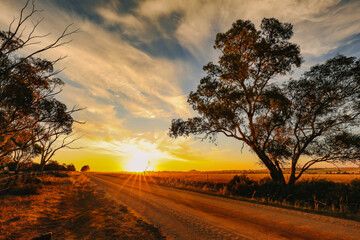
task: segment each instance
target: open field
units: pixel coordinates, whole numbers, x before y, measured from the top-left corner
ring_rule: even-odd
[[[251,180],[257,181],[270,176],[265,170],[250,170],[246,171],[226,171],[222,172],[220,171],[216,172],[212,171],[206,172],[195,171],[185,172],[146,172],[146,174],[152,177],[167,178],[173,178],[190,180],[197,181],[207,181],[217,183],[228,183],[235,175],[239,175],[245,173]],[[360,179],[360,168],[349,168],[347,169],[342,169],[338,175],[338,169],[316,169],[308,171],[308,173],[303,174],[300,180],[324,179],[329,181],[349,183],[356,178]],[[288,179],[289,178],[289,174],[285,174],[285,178]]]
[[[20,183],[18,190],[11,191],[13,194],[4,194],[0,195],[0,239],[24,239],[28,240],[34,237],[39,236],[45,233],[52,232],[53,239],[162,239],[163,237],[156,228],[130,213],[126,207],[106,198],[103,192],[95,190],[86,177],[78,173],[72,173],[70,177],[53,177],[47,175],[40,177],[42,183],[37,186],[29,185],[28,188],[35,188],[35,194],[20,196],[23,193],[18,191],[23,187]]]

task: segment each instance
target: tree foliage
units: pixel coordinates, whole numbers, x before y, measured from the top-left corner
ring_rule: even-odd
[[[81,168],[81,172],[85,172],[90,171],[90,169],[89,165],[85,165]]]
[[[293,33],[291,24],[282,23],[275,19],[264,18],[258,31],[250,21],[237,20],[229,31],[217,34],[214,47],[222,52],[217,65],[211,62],[203,68],[208,74],[201,79],[196,91],[189,94],[188,103],[201,115],[187,120],[173,119],[169,133],[171,137],[198,135],[214,141],[218,132],[247,144],[269,170],[273,180],[285,183],[283,171],[284,167],[291,167],[291,175],[288,184],[292,184],[313,164],[320,162],[359,161],[360,138],[355,129],[359,125],[360,95],[360,62],[354,58],[339,55],[320,65],[314,66],[298,80],[291,79],[282,84],[276,82],[276,77],[290,73],[302,63],[299,46],[289,41]],[[306,160],[300,158],[307,155]]]
[[[11,23],[8,29],[0,31],[0,161],[6,157],[10,157],[18,160],[31,158],[40,153],[41,148],[37,143],[49,136],[46,134],[49,130],[59,132],[66,134],[70,134],[75,121],[71,114],[79,110],[75,108],[69,110],[65,104],[55,98],[62,91],[63,81],[55,76],[59,71],[55,70],[54,66],[62,57],[52,61],[42,59],[37,57],[39,54],[60,46],[69,42],[63,39],[77,31],[69,31],[69,25],[55,41],[46,46],[24,55],[23,51],[26,47],[40,43],[40,40],[49,35],[36,35],[36,29],[42,20],[33,23],[32,29],[25,35],[24,33],[30,19],[39,11],[35,7],[34,1],[31,2],[28,0],[20,12],[20,16]],[[24,13],[30,9],[30,13],[26,14]]]

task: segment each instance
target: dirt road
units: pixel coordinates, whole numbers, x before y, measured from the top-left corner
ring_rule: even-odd
[[[168,239],[286,239],[360,239],[360,223],[355,221],[343,220],[295,211],[261,205],[213,196],[205,194],[165,187],[156,185],[151,179],[140,175],[133,176],[129,178],[121,178],[111,175],[96,173],[85,173],[99,188],[104,190],[114,199],[126,205],[136,213],[159,228]]]

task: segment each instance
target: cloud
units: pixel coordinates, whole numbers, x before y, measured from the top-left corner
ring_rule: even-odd
[[[59,56],[69,55],[66,59],[58,63],[57,69],[66,68],[60,75],[65,81],[69,80],[59,98],[69,106],[76,105],[87,108],[75,114],[76,119],[87,122],[83,125],[76,125],[76,131],[84,137],[78,142],[78,146],[85,146],[84,150],[113,155],[121,155],[127,152],[127,148],[132,144],[138,147],[148,146],[152,143],[145,139],[138,139],[133,130],[125,129],[123,124],[127,117],[156,118],[168,118],[169,120],[177,114],[189,114],[189,108],[183,95],[178,77],[181,73],[182,69],[177,62],[173,62],[166,59],[155,58],[137,49],[124,40],[116,33],[110,32],[101,26],[90,21],[59,10],[50,4],[41,2],[38,7],[47,10],[40,14],[46,19],[37,30],[37,34],[53,33],[48,37],[43,39],[41,44],[31,46],[27,49],[23,49],[24,53],[33,51],[52,42],[67,24],[72,22],[81,28],[81,32],[72,36],[73,42],[40,55],[39,57],[50,59],[55,59]],[[5,17],[0,17],[0,26],[7,26],[13,15],[17,15],[22,6],[21,4],[13,5],[8,1],[0,3],[3,11],[7,13]],[[125,19],[110,15],[110,20],[117,21],[130,26],[131,18]],[[183,160],[170,155],[166,151],[161,153],[164,158]],[[119,107],[124,108],[126,113],[116,111]]]
[[[109,32],[101,26],[87,20],[59,11],[45,11],[41,14],[45,17],[44,23],[39,26],[38,34],[53,32],[54,26],[58,29],[64,29],[67,24],[72,22],[81,28],[81,32],[72,36],[75,42],[50,51],[43,57],[53,59],[59,56],[69,55],[69,58],[58,64],[58,68],[66,67],[66,71],[61,74],[67,78],[84,87],[93,97],[105,99],[113,104],[117,104],[121,105],[131,114],[135,116],[139,116],[152,118],[157,117],[168,117],[172,114],[163,114],[167,108],[177,109],[177,105],[173,105],[173,101],[166,101],[170,97],[183,95],[178,78],[182,70],[178,64],[165,59],[155,58],[137,49],[121,38],[117,33]],[[42,40],[42,45],[47,44],[55,38],[55,33],[53,36]],[[174,112],[184,112],[185,98],[179,98],[178,101],[182,99],[184,102],[180,104],[180,109]],[[14,9],[20,9],[6,4],[5,7],[10,8],[7,12],[18,12]],[[55,9],[52,5],[44,4],[40,6],[45,9]],[[115,16],[109,18],[113,18],[121,22],[121,20]],[[72,104],[74,103],[71,99],[66,100]],[[28,51],[35,50],[34,45]]]
[[[355,34],[359,34],[360,24],[360,16],[358,12],[360,5],[360,1],[356,1],[334,8],[329,8],[321,14],[316,15],[301,22],[297,26],[295,36],[296,41],[300,44],[302,53],[311,55],[317,57],[327,53],[341,46],[343,40]]]
[[[105,24],[112,26],[119,24],[123,26],[124,32],[123,31],[124,34],[132,36],[141,34],[142,32],[146,31],[144,22],[141,21],[134,16],[130,14],[123,14],[119,15],[116,11],[113,6],[103,6],[105,7],[100,7],[95,11],[105,20]]]
[[[177,1],[153,0],[146,0],[139,3],[138,7],[134,12],[141,18],[145,18],[149,19],[153,22],[157,22],[161,17],[169,15],[176,12],[181,12],[183,17],[180,20],[175,33],[176,39],[198,59],[216,59],[217,55],[213,51],[209,51],[217,32],[225,31],[230,28],[231,24],[238,19],[250,19],[258,26],[262,18],[267,17],[275,17],[282,21],[294,24],[295,28],[294,41],[300,44],[303,53],[315,56],[319,56],[326,53],[339,46],[341,40],[346,38],[357,32],[360,26],[360,16],[358,13],[360,2],[356,1],[342,4],[340,0],[329,0],[315,1],[307,0],[299,1],[277,0],[264,1],[260,0],[250,1],[243,0],[235,1],[218,0],[212,1],[193,1],[189,0]]]

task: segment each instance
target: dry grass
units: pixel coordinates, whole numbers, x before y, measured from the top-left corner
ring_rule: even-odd
[[[173,178],[185,180],[201,181],[219,183],[228,183],[236,175],[240,175],[240,172],[230,173],[220,173],[208,172],[210,173],[202,172],[148,172],[145,174],[153,177],[168,178]],[[360,173],[358,169],[351,171],[347,172],[351,174],[335,174],[334,170],[332,174],[328,174],[324,171],[314,171],[307,174],[303,174],[300,180],[322,179],[330,181],[339,182],[349,183],[353,180],[360,177]],[[258,181],[262,179],[271,176],[263,171],[262,172],[256,173],[246,172],[247,177],[255,181]],[[289,178],[289,174],[285,174],[285,178],[287,179]]]
[[[49,232],[53,232],[53,239],[161,239],[163,238],[159,231],[153,226],[136,217],[123,206],[104,197],[104,194],[95,190],[90,184],[86,177],[80,174],[74,173],[68,178],[59,178],[48,176],[42,176],[42,187],[39,191],[39,195],[16,196],[10,195],[4,195],[0,196],[0,239],[28,239]]]

